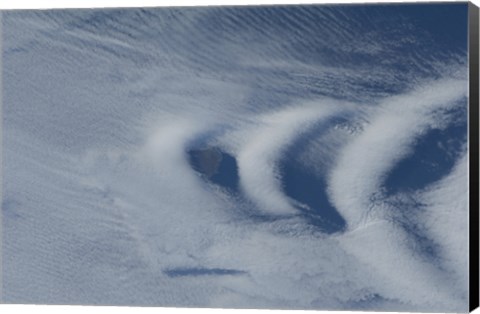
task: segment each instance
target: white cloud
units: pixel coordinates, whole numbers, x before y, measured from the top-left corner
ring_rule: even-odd
[[[399,160],[406,156],[417,138],[430,128],[443,125],[438,111],[454,107],[466,94],[467,81],[443,79],[421,87],[410,93],[387,99],[380,107],[372,110],[372,119],[363,132],[350,142],[340,153],[336,166],[332,171],[329,182],[329,192],[334,205],[347,221],[348,228],[346,233],[338,236],[339,242],[344,249],[357,257],[360,262],[370,265],[378,276],[374,284],[384,296],[405,301],[421,308],[425,306],[435,309],[454,310],[462,307],[465,301],[457,295],[452,295],[449,277],[437,267],[438,261],[426,261],[414,250],[409,247],[409,234],[398,224],[390,219],[389,211],[402,209],[382,202],[374,202],[382,199],[382,185],[388,173]],[[464,239],[466,232],[459,232],[463,235],[459,237],[448,235],[440,236],[441,239]],[[445,194],[444,201],[447,196],[454,199],[459,196],[453,190]],[[437,225],[436,228],[448,228],[444,222]],[[463,201],[455,205],[460,207],[466,205]],[[465,228],[465,221],[456,221]],[[464,200],[465,195],[460,193],[461,199]],[[435,235],[440,233],[438,229]]]
[[[468,268],[469,255],[464,253],[469,251],[468,247],[469,243],[467,229],[469,217],[469,200],[468,153],[464,152],[463,156],[458,160],[456,165],[449,175],[433,185],[427,188],[420,198],[426,206],[426,210],[420,217],[426,233],[430,238],[440,245],[440,249],[441,267],[448,273],[453,272],[451,279],[451,285],[455,287],[454,291],[463,296],[467,295],[469,279],[468,272],[464,271]]]
[[[261,210],[273,214],[293,214],[297,212],[289,198],[285,196],[282,190],[279,163],[285,152],[297,136],[307,131],[314,125],[318,123],[323,123],[343,109],[341,104],[332,105],[330,100],[325,99],[314,103],[291,107],[277,112],[269,113],[259,119],[257,127],[250,128],[243,146],[239,148],[238,156],[239,174],[243,189],[248,196],[258,204]]]
[[[372,109],[372,119],[361,134],[341,151],[335,167],[330,174],[329,184],[329,192],[333,203],[346,220],[350,230],[360,227],[369,220],[368,215],[378,215],[371,212],[370,203],[374,194],[381,190],[382,181],[386,175],[400,159],[406,155],[417,137],[429,128],[433,127],[440,122],[435,120],[439,116],[434,114],[439,110],[451,108],[466,95],[467,81],[460,80],[442,79],[428,85],[419,87],[414,91],[407,94],[386,99],[380,107]]]
[[[454,296],[442,275],[421,260],[405,244],[409,237],[394,223],[374,220],[361,224],[371,205],[369,197],[379,189],[384,176],[406,153],[415,138],[438,123],[434,110],[448,108],[453,100],[465,95],[466,81],[443,79],[407,94],[382,100],[380,105],[344,104],[325,97],[306,102],[320,93],[350,99],[375,100],[389,93],[381,88],[364,88],[384,81],[404,87],[402,78],[382,65],[337,68],[314,60],[292,60],[293,50],[277,52],[281,47],[259,39],[250,45],[243,44],[252,33],[233,32],[210,47],[211,33],[197,29],[205,16],[191,11],[187,15],[177,11],[144,19],[146,28],[125,22],[128,18],[112,17],[105,25],[85,22],[96,17],[91,11],[52,19],[40,12],[9,18],[6,25],[5,101],[4,152],[5,156],[4,231],[6,301],[45,303],[99,303],[184,306],[327,308],[338,309],[366,307],[402,310],[463,309],[462,292]],[[363,129],[341,137],[331,129],[304,161],[322,163],[314,154],[334,147],[327,158],[339,161],[329,180],[331,199],[351,227],[345,235],[326,236],[300,218],[277,217],[284,213],[295,213],[290,199],[282,193],[279,164],[289,146],[313,127],[346,112],[370,121]],[[466,166],[463,159],[451,176],[421,195],[430,208],[423,218],[426,231],[444,248],[442,258],[450,277],[458,281],[454,288],[464,285],[463,260],[457,256],[466,252],[463,228],[465,221],[457,220],[448,232],[441,232],[455,216],[453,209],[466,209],[461,186]],[[192,144],[201,141],[220,146],[237,158],[244,196],[223,197],[191,169],[186,152]],[[166,269],[235,269],[234,274],[168,277]],[[381,54],[384,48],[373,45],[378,38],[373,36],[362,53]],[[247,215],[257,208],[272,219],[263,222]],[[298,33],[276,32],[278,38],[294,41]],[[344,39],[346,53],[364,39],[359,37],[353,42]],[[346,28],[337,35],[354,37]],[[324,17],[328,26],[334,15]],[[458,195],[458,202],[449,202]]]

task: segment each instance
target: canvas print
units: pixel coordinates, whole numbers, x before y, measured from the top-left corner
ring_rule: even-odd
[[[1,301],[5,303],[66,304],[185,307],[447,312],[464,312],[469,310],[469,171],[468,108],[469,95],[468,2],[417,4],[247,6],[34,10],[6,10],[1,13],[1,64],[2,88]]]

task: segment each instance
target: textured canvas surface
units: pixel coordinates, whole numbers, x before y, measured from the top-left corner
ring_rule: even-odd
[[[452,4],[175,8],[20,11],[2,11],[2,140],[2,301],[7,303],[92,304],[200,307],[465,312],[468,308],[468,286],[467,3]]]

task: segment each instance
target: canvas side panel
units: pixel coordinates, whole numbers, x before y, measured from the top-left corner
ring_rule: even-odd
[[[479,92],[479,24],[478,17],[479,9],[473,4],[469,2],[469,75],[470,79],[469,98],[470,105],[469,112],[470,141],[469,145],[470,161],[470,257],[470,312],[478,307],[479,303],[479,197],[478,193],[479,185]]]
[[[3,102],[3,87],[2,83],[3,75],[2,76],[3,70],[2,64],[3,56],[3,49],[2,45],[3,41],[2,39],[3,29],[2,17],[2,13],[0,10],[0,202],[2,210],[0,213],[0,304],[3,303],[3,262],[2,258],[3,248],[3,224],[2,220],[3,206],[3,148],[3,118],[2,114]]]

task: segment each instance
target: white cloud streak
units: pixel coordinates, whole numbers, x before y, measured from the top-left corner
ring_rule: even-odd
[[[405,157],[416,138],[429,128],[433,127],[440,122],[435,120],[437,111],[447,109],[455,106],[457,101],[466,96],[467,81],[463,80],[442,79],[425,86],[420,87],[408,94],[389,98],[378,108],[373,109],[373,116],[369,124],[361,134],[341,151],[336,164],[330,175],[329,184],[329,192],[332,200],[336,207],[346,220],[350,230],[363,226],[376,215],[370,206],[375,193],[381,191],[382,182],[387,174],[399,160]]]
[[[239,149],[238,156],[239,171],[242,187],[246,194],[259,205],[262,211],[272,214],[293,214],[298,211],[292,206],[292,201],[285,196],[282,190],[280,174],[278,167],[283,154],[295,138],[308,130],[315,124],[324,122],[333,115],[340,113],[340,108],[320,102],[297,107],[289,108],[282,111],[272,113],[260,118],[258,122],[259,126],[250,130],[244,146]]]
[[[339,242],[343,248],[354,255],[362,262],[372,267],[378,276],[375,284],[384,296],[400,299],[419,307],[428,306],[432,310],[436,309],[453,310],[462,306],[463,299],[452,295],[449,275],[445,275],[432,261],[426,261],[414,250],[409,247],[409,235],[399,224],[389,219],[391,210],[402,210],[382,202],[382,184],[388,173],[396,163],[408,154],[416,139],[429,129],[443,124],[438,111],[453,108],[466,94],[467,81],[443,79],[419,88],[413,92],[388,99],[379,109],[374,110],[373,117],[363,133],[349,143],[340,153],[336,166],[331,173],[329,183],[329,191],[331,198],[337,209],[347,221],[348,227],[346,234],[338,236]],[[455,207],[465,206],[465,195],[454,190],[444,194],[445,198],[441,197],[440,202],[446,202],[447,197],[454,199],[459,196],[461,200]],[[449,228],[444,220],[435,226],[437,236],[441,232],[438,228]],[[464,231],[461,237],[447,236],[450,241],[460,242],[467,235]],[[449,211],[444,209],[444,213],[439,220],[445,219]],[[447,243],[447,251],[451,251],[452,243]],[[465,227],[465,222],[461,219],[458,224]],[[441,193],[441,188],[434,193]]]

